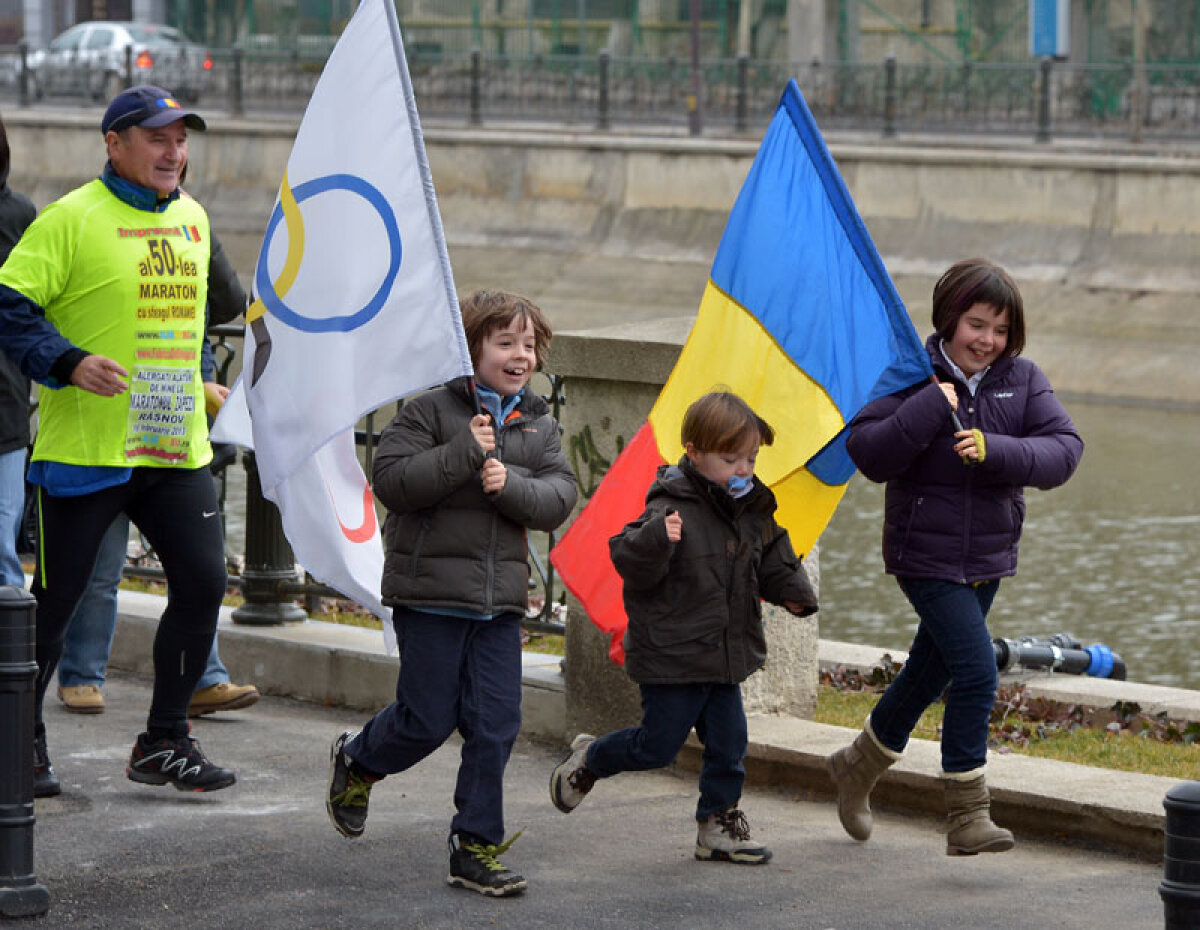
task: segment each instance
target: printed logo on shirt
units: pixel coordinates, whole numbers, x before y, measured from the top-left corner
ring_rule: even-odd
[[[173,340],[177,338],[185,340],[190,340],[195,337],[196,331],[192,330],[151,330],[147,331],[138,331],[136,335],[137,339],[142,340]]]
[[[1011,391],[1007,391],[1003,392],[995,392],[993,396],[998,399],[1009,398],[1015,396],[1015,392]]]
[[[177,225],[179,226],[132,228],[118,227],[117,231],[119,238],[173,237],[180,237],[193,242],[202,242],[202,236],[197,226],[189,224]]]

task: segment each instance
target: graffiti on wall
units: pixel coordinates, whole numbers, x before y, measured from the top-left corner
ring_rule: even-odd
[[[586,425],[580,430],[567,438],[567,452],[570,463],[577,477],[582,495],[587,499],[591,498],[611,466],[611,460],[601,454],[595,442],[590,425]],[[625,437],[618,435],[616,439],[617,455],[623,450]]]

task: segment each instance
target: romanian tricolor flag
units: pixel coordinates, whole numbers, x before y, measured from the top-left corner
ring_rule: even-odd
[[[755,475],[772,488],[779,502],[778,521],[788,530],[796,552],[809,553],[829,521],[855,469],[845,449],[845,427],[865,404],[932,375],[927,354],[885,269],[794,80],[788,84],[728,220],[694,324],[679,359],[646,422],[625,448],[550,557],[562,578],[601,630],[612,635],[611,657],[622,663],[625,622],[620,580],[609,558],[608,539],[642,511],[645,494],[659,465],[676,461],[682,453],[680,426],[686,408],[701,395],[720,386],[738,393],[776,430],[775,445],[761,449]]]

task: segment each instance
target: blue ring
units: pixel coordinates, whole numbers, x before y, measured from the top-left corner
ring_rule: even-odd
[[[267,268],[268,247],[279,224],[284,218],[282,204],[277,204],[268,224],[256,272],[256,295],[271,313],[285,324],[302,331],[314,333],[333,332],[347,332],[363,325],[375,316],[383,307],[399,270],[402,254],[400,231],[391,205],[379,190],[359,177],[345,174],[334,174],[298,185],[292,191],[297,204],[326,191],[342,189],[358,194],[376,210],[386,229],[390,252],[390,263],[384,279],[376,293],[363,308],[349,315],[318,318],[307,317],[286,306],[276,293]]]

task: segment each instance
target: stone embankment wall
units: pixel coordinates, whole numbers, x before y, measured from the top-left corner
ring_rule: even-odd
[[[983,254],[1010,268],[1026,293],[1029,350],[1062,394],[1200,410],[1199,316],[1193,296],[1200,284],[1200,157],[1068,150],[1054,148],[889,145],[832,139],[831,151],[893,277],[923,333],[932,281],[954,259]],[[756,141],[665,138],[426,126],[426,143],[457,278],[522,291],[552,308],[558,331],[549,369],[568,378],[571,402],[564,410],[565,443],[586,493],[646,415],[680,349],[727,216],[757,148]],[[254,123],[213,117],[207,134],[193,134],[188,189],[208,207],[223,240],[257,241],[273,206],[297,123]],[[14,155],[11,184],[41,205],[96,174],[103,160],[97,113],[41,110],[4,114]],[[627,679],[604,660],[604,644],[591,624],[571,624],[566,665],[568,730],[602,730],[637,717],[637,698]],[[772,668],[747,688],[748,706],[804,716],[816,698],[816,626],[780,618],[772,634]]]
[[[1193,297],[1200,285],[1200,157],[1042,145],[895,144],[830,137],[830,149],[920,331],[927,330],[928,295],[937,274],[957,258],[980,253],[1003,263],[1016,275],[1028,300],[1029,350],[1062,393],[1200,409],[1200,368],[1194,362],[1200,324]],[[587,287],[558,289],[549,301],[573,329],[572,304],[607,307],[608,320],[692,314],[727,214],[756,150],[757,140],[665,138],[428,125],[426,142],[459,284],[474,277],[535,294],[548,266],[564,267]],[[239,121],[212,116],[209,133],[193,135],[189,189],[209,207],[222,238],[261,237],[298,124],[295,120]],[[39,109],[5,113],[13,153],[12,186],[30,194],[39,206],[98,172],[103,155],[98,112]],[[482,255],[483,273],[460,273],[458,255]],[[632,278],[645,282],[633,297],[626,286]],[[687,269],[688,286],[679,288],[680,262]],[[486,252],[504,256],[488,264]]]

